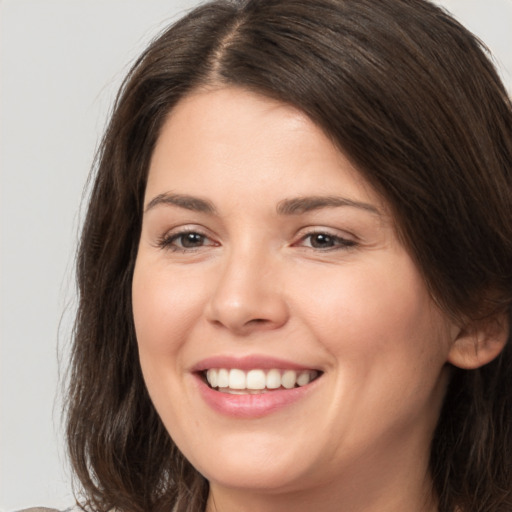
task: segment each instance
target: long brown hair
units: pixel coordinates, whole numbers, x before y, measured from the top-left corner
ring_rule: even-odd
[[[198,7],[159,36],[136,62],[122,86],[99,154],[77,261],[79,300],[69,386],[67,435],[71,460],[82,485],[86,506],[102,512],[115,507],[129,512],[168,510],[197,512],[205,507],[209,483],[185,459],[166,432],[148,396],[140,370],[131,309],[131,283],[141,225],[143,196],[150,158],[165,116],[186,93],[205,85],[236,85],[282,101],[301,109],[331,137],[393,209],[400,236],[423,274],[433,298],[449,314],[467,318],[491,317],[498,312],[512,315],[512,106],[482,44],[443,10],[424,0],[219,0]],[[479,370],[466,371],[454,369],[431,450],[431,471],[440,512],[511,512],[512,502],[512,348],[509,342],[498,358]]]

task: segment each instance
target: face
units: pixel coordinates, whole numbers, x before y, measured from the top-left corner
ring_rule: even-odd
[[[237,88],[196,92],[182,100],[167,118],[152,157],[145,197],[145,211],[133,282],[133,310],[142,369],[151,398],[173,440],[196,468],[211,481],[211,489],[231,488],[283,492],[381,473],[386,476],[400,467],[413,474],[416,466],[427,465],[429,446],[445,387],[444,369],[453,328],[432,302],[419,271],[397,238],[388,208],[347,159],[312,121],[294,108]]]

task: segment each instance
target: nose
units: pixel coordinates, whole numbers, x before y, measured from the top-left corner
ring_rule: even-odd
[[[284,325],[288,321],[289,313],[279,276],[278,265],[272,265],[264,255],[251,254],[237,255],[233,254],[225,263],[216,282],[216,286],[206,308],[207,320],[216,325],[221,326],[238,335],[247,335],[255,331],[275,329]]]

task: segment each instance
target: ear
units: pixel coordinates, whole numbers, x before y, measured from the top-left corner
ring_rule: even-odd
[[[455,366],[464,369],[476,369],[490,362],[500,354],[507,342],[509,334],[509,325],[508,314],[504,313],[483,320],[470,322],[461,329],[453,342],[448,355],[448,361]]]

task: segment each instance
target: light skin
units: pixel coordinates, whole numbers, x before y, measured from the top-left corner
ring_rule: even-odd
[[[429,447],[448,380],[447,361],[473,368],[493,358],[501,347],[496,343],[482,343],[480,350],[468,350],[476,336],[467,334],[436,307],[413,260],[397,238],[388,208],[352,165],[315,124],[296,109],[235,87],[196,91],[179,102],[165,122],[152,158],[145,196],[145,211],[133,282],[133,310],[142,369],[149,393],[171,437],[189,460],[210,481],[209,511],[347,511],[384,512],[437,510],[428,472]],[[211,357],[240,358],[246,357],[275,358],[322,373],[297,400],[257,417],[237,418],[211,407],[198,390],[197,363]]]

